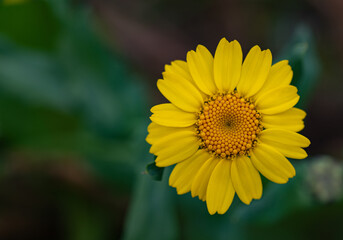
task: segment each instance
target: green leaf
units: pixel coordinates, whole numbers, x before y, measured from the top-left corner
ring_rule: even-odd
[[[198,197],[194,198],[191,197],[191,193],[188,193],[184,195],[177,195],[177,205],[179,208],[179,219],[182,219],[182,223],[180,225],[180,231],[182,234],[182,239],[195,239],[199,240],[216,239],[228,239],[228,235],[232,239],[240,239],[238,238],[231,237],[231,233],[236,226],[233,226],[230,221],[230,217],[236,206],[238,202],[236,198],[230,207],[227,213],[223,215],[218,214],[212,215],[209,214],[207,209],[206,202],[200,201]],[[174,193],[176,196],[176,192],[174,189]]]
[[[162,167],[157,167],[155,162],[153,162],[151,163],[146,166],[146,170],[147,172],[153,179],[157,181],[161,181],[162,179],[163,174],[164,170],[164,168]]]
[[[170,240],[179,239],[178,235],[179,235],[173,193],[167,183],[167,179],[164,179],[164,181],[158,182],[153,181],[145,175],[141,175],[137,180],[136,188],[134,192],[130,209],[124,229],[123,240],[139,240],[143,239],[156,240]]]

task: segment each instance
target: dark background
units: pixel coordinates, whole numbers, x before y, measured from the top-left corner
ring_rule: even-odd
[[[202,0],[105,0],[81,1],[59,0],[0,0],[0,239],[49,239],[92,240],[121,239],[125,240],[218,239],[343,239],[343,99],[342,95],[343,85],[343,0],[304,0],[300,1],[246,0],[216,1]],[[298,105],[308,112],[302,133],[313,142],[308,149],[309,159],[292,161],[297,171],[297,176],[284,186],[264,181],[263,198],[246,206],[235,197],[234,203],[225,215],[209,216],[204,202],[191,198],[190,194],[178,196],[175,190],[166,184],[171,168],[165,168],[162,182],[153,180],[145,170],[146,164],[153,161],[153,156],[148,153],[149,146],[145,141],[151,106],[166,101],[156,88],[156,81],[160,78],[165,65],[176,59],[185,59],[186,53],[200,44],[206,45],[213,54],[221,37],[240,41],[245,55],[256,43],[263,49],[271,49],[274,61],[289,59],[294,72],[293,84],[298,87],[301,100]]]

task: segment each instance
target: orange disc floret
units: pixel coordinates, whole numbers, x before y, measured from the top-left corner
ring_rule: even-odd
[[[229,93],[212,97],[212,98],[206,101],[203,108],[198,115],[197,128],[198,135],[202,142],[201,146],[205,149],[218,157],[231,159],[237,155],[248,155],[249,151],[254,147],[258,133],[262,130],[262,126],[260,122],[260,116],[255,107],[248,99],[243,98],[237,93]]]

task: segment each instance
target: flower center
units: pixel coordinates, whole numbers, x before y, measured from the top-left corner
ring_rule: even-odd
[[[260,122],[260,115],[256,110],[254,105],[251,101],[239,96],[239,93],[231,93],[227,94],[221,94],[213,97],[204,103],[204,108],[200,111],[196,125],[201,142],[201,147],[214,154],[218,157],[226,158],[230,159],[238,155],[248,155],[250,149],[252,149],[255,144],[258,133],[262,130],[262,126]]]

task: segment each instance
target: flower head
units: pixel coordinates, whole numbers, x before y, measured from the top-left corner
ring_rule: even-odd
[[[148,128],[147,142],[151,144],[150,152],[157,156],[155,161],[157,166],[164,167],[176,164],[169,178],[169,184],[177,189],[179,195],[190,191],[193,197],[197,196],[206,203],[210,214],[226,212],[231,204],[235,194],[247,205],[254,199],[260,199],[262,195],[262,186],[260,173],[270,180],[277,183],[285,183],[295,175],[295,169],[286,157],[297,159],[307,158],[306,152],[302,149],[310,144],[309,140],[296,132],[303,129],[305,112],[293,106],[300,100],[296,87],[290,85],[293,74],[287,60],[272,65],[272,56],[269,50],[262,51],[258,46],[252,48],[242,63],[243,58],[240,44],[236,41],[229,42],[224,38],[219,42],[214,58],[204,46],[199,45],[196,50],[188,52],[186,62],[177,60],[166,66],[163,78],[157,81],[158,90],[171,102],[154,106],[152,110],[151,123]]]

